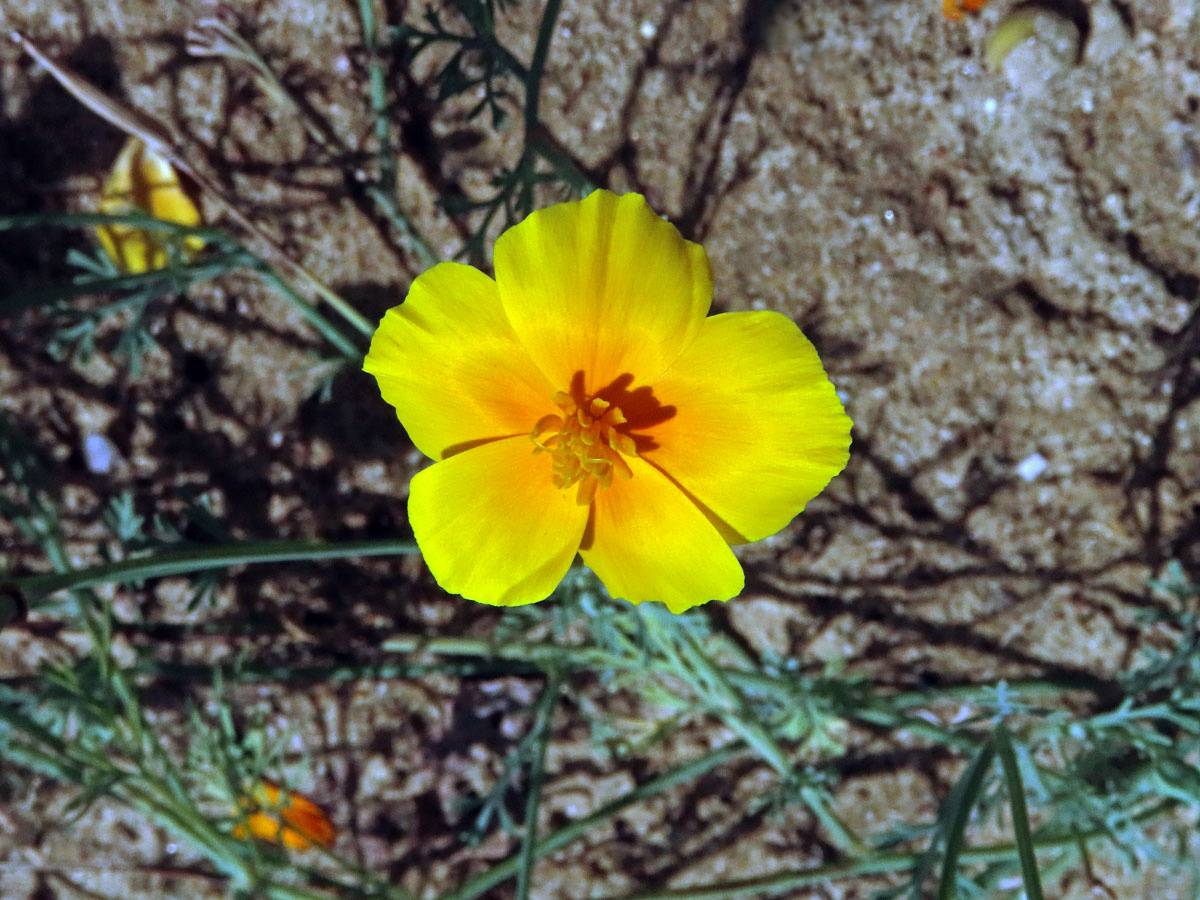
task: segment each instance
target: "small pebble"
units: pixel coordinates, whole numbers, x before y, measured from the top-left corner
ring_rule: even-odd
[[[116,448],[106,437],[96,434],[89,434],[84,438],[83,449],[86,467],[94,474],[107,474],[112,470],[116,455]]]
[[[1034,453],[1029,456],[1020,463],[1017,467],[1017,474],[1026,481],[1031,481],[1037,478],[1047,467],[1048,463],[1040,454]]]

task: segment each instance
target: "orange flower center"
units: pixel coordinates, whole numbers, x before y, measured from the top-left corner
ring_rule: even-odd
[[[537,421],[530,436],[535,446],[534,453],[549,452],[552,458],[552,480],[555,487],[564,489],[578,483],[577,502],[581,505],[589,505],[597,489],[610,487],[615,472],[625,479],[632,478],[632,472],[624,457],[638,457],[638,450],[634,438],[620,428],[628,422],[620,407],[597,396],[586,397],[579,401],[570,393],[559,391],[551,398],[563,415],[547,415]]]

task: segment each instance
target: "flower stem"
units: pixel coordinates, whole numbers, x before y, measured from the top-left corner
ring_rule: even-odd
[[[1043,900],[1044,895],[1033,844],[1024,787],[1019,764],[1011,738],[1002,723],[996,726],[993,740],[1003,768],[1010,805],[1014,838],[1018,849],[1026,897],[1030,900]]]
[[[626,896],[620,900],[730,900],[737,897],[774,894],[823,882],[867,875],[910,870],[920,863],[923,853],[898,853],[892,852],[812,867],[765,877],[744,879],[689,888],[654,890]],[[1032,845],[1037,850],[1077,849],[1088,841],[1111,836],[1111,832],[1104,826],[1088,830],[1047,836],[1033,840]],[[1019,855],[1015,844],[1003,843],[964,849],[959,858],[960,863],[987,863],[1006,862]],[[1177,806],[1175,800],[1167,800],[1144,811],[1131,819],[1138,822],[1150,820]]]
[[[286,297],[303,317],[311,325],[345,357],[350,360],[359,361],[363,357],[362,349],[326,318],[317,307],[308,301],[288,282],[284,279],[264,260],[254,257],[253,270],[265,281]],[[373,333],[370,324],[350,306],[339,299],[330,304],[361,334],[369,335]]]
[[[746,747],[740,740],[713,751],[690,762],[669,770],[620,797],[601,806],[589,815],[571,822],[550,833],[534,845],[530,853],[535,861],[570,843],[597,825],[609,820],[635,804],[705,774],[745,751]],[[515,874],[521,861],[521,854],[509,858],[474,877],[439,900],[473,900]]]
[[[523,827],[523,838],[518,865],[516,896],[517,900],[528,900],[530,891],[533,868],[536,861],[535,853],[538,815],[545,772],[546,752],[550,737],[551,719],[563,677],[556,672],[549,676],[538,705],[536,718],[531,737],[533,743],[528,780],[528,790]]]
[[[530,66],[526,74],[525,87],[524,121],[526,142],[536,132],[539,120],[539,104],[541,84],[544,75],[546,62],[556,23],[563,0],[548,0],[540,22],[537,40]]]
[[[329,543],[319,541],[284,540],[234,543],[165,552],[72,571],[14,579],[5,586],[18,591],[30,607],[57,592],[108,583],[128,583],[142,580],[223,568],[235,565],[308,560],[320,560],[410,554],[419,552],[414,542],[394,540],[370,540]]]
[[[380,185],[386,192],[394,192],[397,178],[396,161],[391,144],[385,76],[380,58],[378,36],[381,30],[373,0],[358,0],[358,9],[364,45],[368,56],[368,80],[370,95],[371,110],[374,117]]]

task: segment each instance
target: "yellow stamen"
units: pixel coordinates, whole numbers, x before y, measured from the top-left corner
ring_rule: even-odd
[[[614,471],[623,479],[632,478],[632,471],[623,457],[638,457],[637,445],[632,435],[618,429],[629,422],[620,408],[599,397],[584,398],[579,402],[568,392],[557,392],[551,399],[562,412],[561,416],[550,414],[539,419],[529,435],[535,446],[534,453],[549,452],[552,457],[552,481],[555,487],[565,489],[578,483],[577,504],[586,506],[591,503],[597,489],[611,486]]]

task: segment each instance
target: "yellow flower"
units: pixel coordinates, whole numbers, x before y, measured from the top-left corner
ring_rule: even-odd
[[[232,833],[236,838],[247,840],[250,836],[291,849],[305,849],[314,844],[325,846],[332,844],[336,834],[335,829],[321,808],[303,795],[293,792],[283,793],[279,787],[268,782],[261,782],[240,802],[247,814],[243,823],[235,826]]]
[[[497,239],[494,280],[466,265],[442,262],[414,280],[405,303],[386,312],[364,362],[416,446],[436,462],[411,479],[409,521],[431,572],[445,590],[488,604],[515,605],[542,600],[554,590],[578,552],[616,598],[663,601],[673,612],[740,593],[745,577],[729,545],[758,540],[781,530],[847,463],[850,423],[813,347],[791,320],[776,312],[737,312],[707,317],[713,286],[705,251],[654,214],[640,195],[596,191],[581,202],[562,203],[536,212]]]
[[[104,183],[99,210],[107,214],[120,215],[139,210],[165,221],[188,226],[197,226],[203,223],[195,201],[168,160],[147,146],[138,138],[130,137],[125,143]],[[164,268],[168,263],[170,239],[166,232],[144,229],[129,225],[106,225],[97,227],[97,236],[104,250],[121,272],[135,274]],[[194,254],[204,247],[203,240],[189,236],[183,242],[184,254]]]

